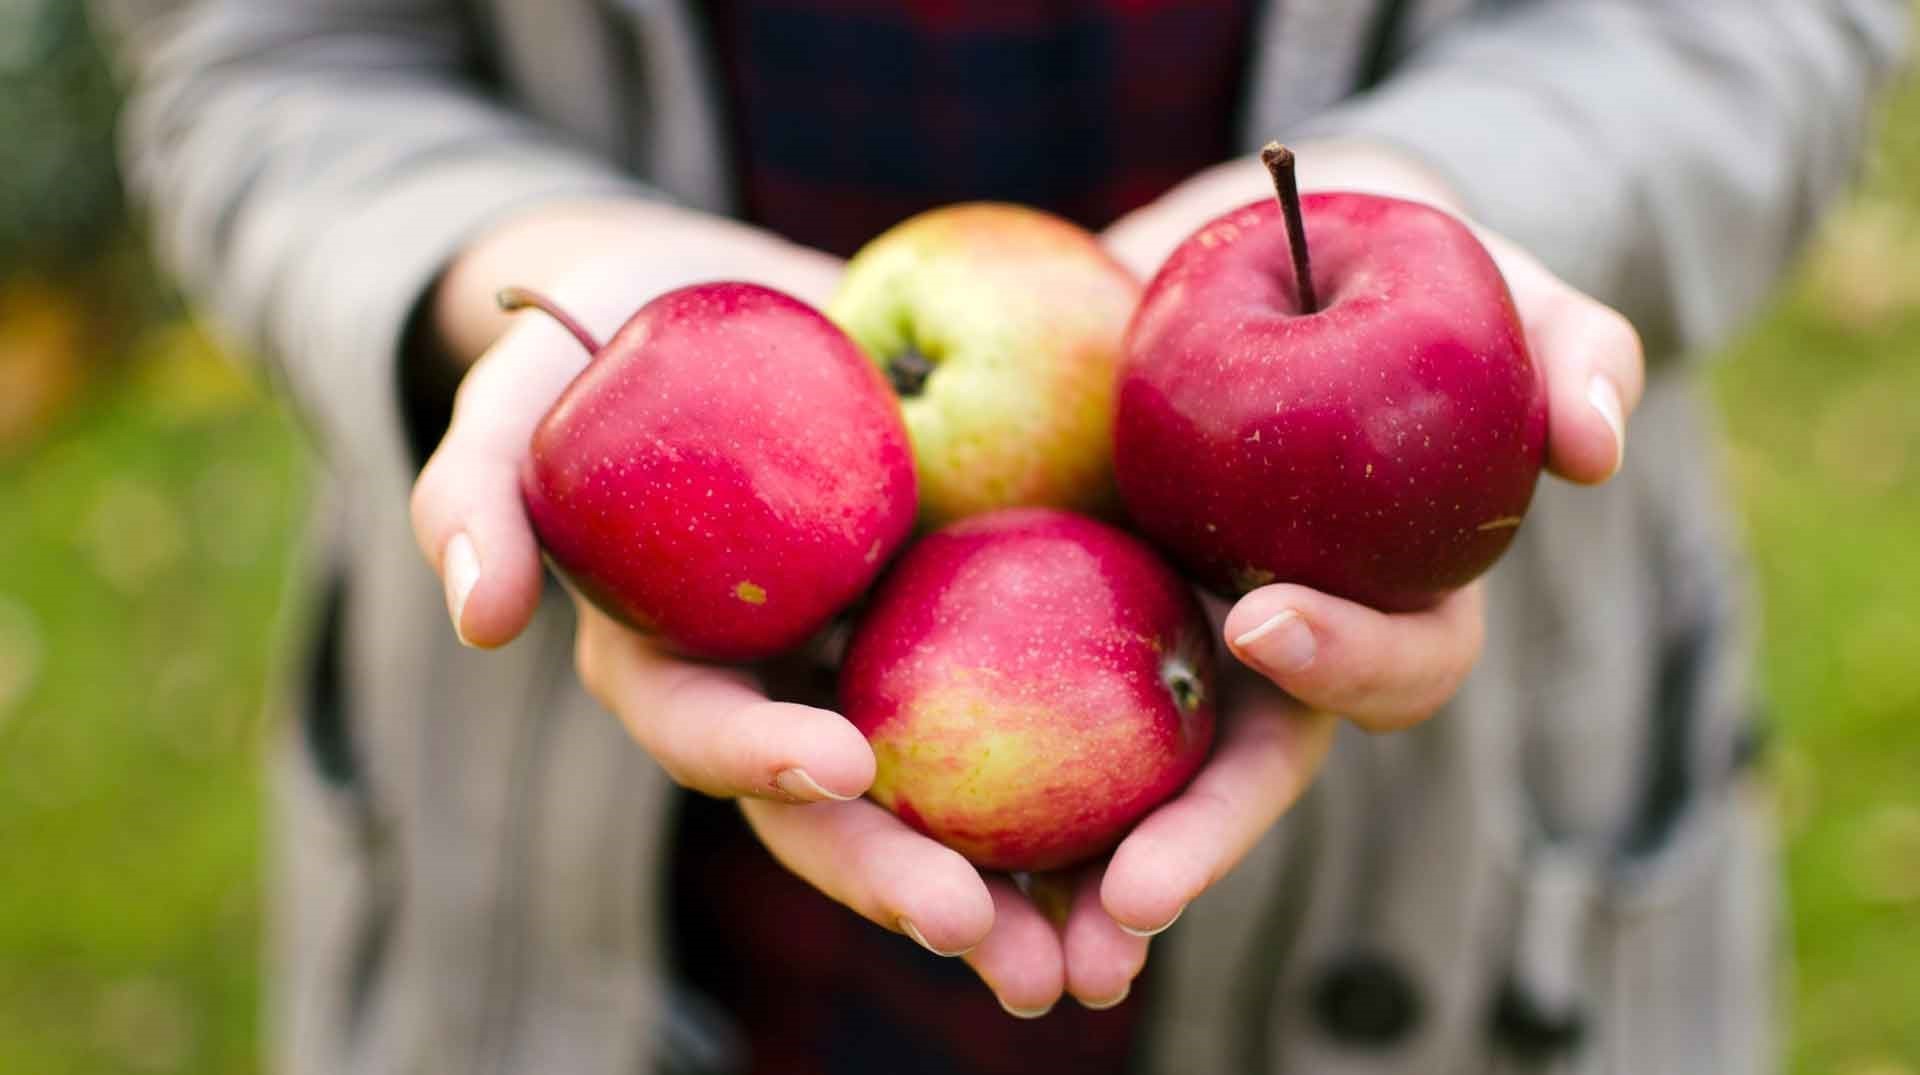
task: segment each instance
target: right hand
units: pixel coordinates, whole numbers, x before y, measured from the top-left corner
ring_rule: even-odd
[[[570,335],[541,316],[504,320],[494,311],[493,293],[509,283],[541,288],[602,338],[662,291],[700,280],[741,279],[773,286],[819,306],[829,297],[841,271],[839,261],[731,222],[656,206],[615,203],[555,209],[511,222],[464,252],[442,280],[430,312],[442,348],[456,362],[473,359],[459,389],[449,430],[415,485],[412,504],[416,540],[443,581],[453,625],[464,643],[485,649],[506,644],[527,626],[539,604],[543,578],[538,545],[522,507],[519,480],[534,426],[587,359]],[[959,854],[913,831],[878,805],[860,798],[874,777],[874,756],[864,737],[837,712],[769,699],[749,672],[677,659],[584,601],[577,600],[576,664],[584,685],[679,784],[704,794],[737,799],[764,844],[784,865],[832,899],[942,955],[963,955],[1009,1010],[1031,1015],[1050,1007],[1068,985],[1063,940],[1044,914],[1005,877],[984,877]],[[1094,981],[1125,983],[1143,953],[1117,942],[1101,949]],[[1104,931],[1123,937],[1104,916],[1096,916]]]
[[[838,260],[737,223],[651,203],[618,201],[563,205],[515,218],[473,243],[447,268],[427,311],[440,354],[463,370],[448,431],[416,481],[411,504],[415,535],[425,556],[441,576],[454,628],[463,642],[483,649],[503,645],[516,637],[534,615],[544,583],[539,550],[522,505],[519,482],[535,426],[590,357],[566,331],[542,315],[511,317],[499,311],[494,295],[512,284],[542,290],[605,341],[639,308],[665,291],[704,280],[733,279],[765,284],[817,305],[829,298],[842,268]]]

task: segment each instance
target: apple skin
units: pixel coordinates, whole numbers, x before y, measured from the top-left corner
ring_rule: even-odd
[[[916,460],[923,522],[931,529],[962,517],[1011,506],[1050,506],[1099,513],[1116,508],[1111,472],[1113,383],[1123,336],[1140,294],[1139,281],[1082,228],[1042,211],[996,203],[969,203],[920,213],[873,240],[850,261],[829,312],[885,372],[910,351],[933,364],[917,392],[902,392],[902,406]]]
[[[709,283],[665,293],[637,311],[562,394],[534,432],[521,486],[527,514],[553,565],[602,610],[684,655],[729,662],[761,659],[800,644],[864,591],[912,529],[916,491],[905,428],[888,386],[854,344],[817,310],[783,293],[747,283]]]
[[[1301,199],[1320,311],[1301,316],[1285,225],[1277,202],[1259,202],[1217,218],[1182,243],[1150,283],[1130,328],[1119,378],[1115,448],[1117,481],[1131,520],[1198,580],[1224,595],[1240,594],[1269,582],[1293,582],[1393,612],[1425,608],[1487,570],[1507,547],[1528,507],[1545,457],[1547,412],[1544,380],[1529,355],[1514,302],[1495,263],[1471,232],[1451,215],[1417,203],[1358,193],[1318,193]]]
[[[1191,588],[1140,540],[1086,517],[1049,509],[1011,509],[965,520],[918,541],[889,573],[855,631],[840,677],[842,711],[871,741],[878,767],[870,795],[910,824],[987,869],[1041,871],[1065,866],[1108,851],[1143,814],[1182,788],[1204,759],[1214,734],[1215,700],[1211,633]]]

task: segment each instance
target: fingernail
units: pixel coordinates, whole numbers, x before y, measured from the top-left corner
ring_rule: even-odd
[[[463,644],[471,646],[463,628],[463,612],[468,600],[480,577],[480,564],[471,538],[464,532],[459,532],[445,546],[442,565],[448,610],[457,636]]]
[[[1049,1013],[1053,1007],[1053,1003],[1038,1008],[1030,1009],[1022,1009],[1009,1004],[1004,999],[1000,999],[1001,1005],[1006,1012],[1019,1019],[1028,1020],[1037,1019]]]
[[[1185,909],[1184,904],[1175,914],[1164,923],[1157,927],[1144,930],[1134,928],[1123,923],[1118,924],[1123,931],[1137,937],[1151,937],[1162,933],[1179,920]]]
[[[1234,639],[1232,648],[1267,672],[1277,674],[1291,673],[1303,669],[1314,659],[1317,646],[1312,630],[1297,610],[1287,609]]]
[[[942,951],[931,944],[911,921],[905,917],[901,917],[898,921],[899,930],[927,950],[941,957],[950,958],[966,954],[971,948],[962,949],[955,951]]]
[[[1103,1011],[1116,1007],[1125,1001],[1130,994],[1131,984],[1130,981],[1118,995],[1108,1000],[1095,1002],[1082,999],[1080,1002],[1084,1008],[1095,1011]]]
[[[1590,381],[1587,393],[1588,402],[1607,424],[1614,437],[1615,448],[1613,465],[1609,471],[1609,477],[1620,470],[1624,457],[1625,435],[1622,403],[1618,390],[1609,379],[1597,373]]]
[[[819,784],[803,769],[795,767],[784,769],[777,773],[774,782],[780,791],[792,798],[807,801],[831,800],[836,801],[848,801],[858,797],[833,793]]]

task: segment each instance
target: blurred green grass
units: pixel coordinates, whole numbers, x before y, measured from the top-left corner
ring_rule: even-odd
[[[0,465],[0,791],[0,1073],[247,1072],[257,1068],[262,782],[258,759],[276,616],[286,590],[290,544],[300,512],[303,460],[287,421],[193,333],[162,325],[140,339],[131,369],[82,405],[31,453]]]
[[[29,449],[0,450],[0,1057],[0,1072],[66,1073],[151,1072],[237,1073],[257,1070],[263,785],[258,762],[308,468],[286,416],[189,329],[164,320],[127,342],[131,354]],[[1914,1075],[1920,1071],[1920,676],[1920,272],[1920,87],[1909,84],[1890,113],[1862,195],[1838,218],[1778,301],[1712,372],[1725,415],[1727,466],[1747,521],[1764,604],[1764,677],[1781,735],[1771,766],[1785,821],[1794,940],[1790,969],[1792,1070],[1810,1075]]]
[[[1792,1070],[1810,1075],[1909,1075],[1920,1070],[1920,322],[1920,80],[1909,79],[1889,110],[1862,189],[1847,210],[1829,222],[1821,241],[1780,301],[1726,355],[1712,376],[1727,433],[1727,466],[1746,522],[1763,604],[1763,679],[1781,735],[1771,769],[1783,811],[1792,925]]]

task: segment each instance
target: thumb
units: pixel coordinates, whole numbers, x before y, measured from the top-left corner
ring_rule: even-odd
[[[1644,392],[1645,364],[1642,341],[1626,317],[1559,279],[1539,261],[1503,237],[1475,229],[1505,277],[1523,322],[1529,347],[1545,378],[1548,400],[1548,467],[1559,476],[1585,485],[1606,482],[1621,468],[1626,448],[1627,423]]]
[[[538,545],[524,511],[519,484],[535,425],[587,358],[577,342],[556,326],[524,317],[469,371],[459,390],[449,430],[416,481],[411,500],[412,521],[419,548],[442,580],[451,623],[463,643],[488,648],[505,645],[523,630],[537,609],[543,583]]]

